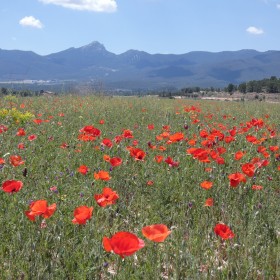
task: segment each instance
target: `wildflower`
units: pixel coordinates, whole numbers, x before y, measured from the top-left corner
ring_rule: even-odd
[[[240,182],[244,182],[244,183],[246,182],[246,178],[243,174],[239,173],[232,173],[234,174],[230,174],[228,177],[230,180],[230,186],[235,187],[237,187],[238,186]]]
[[[49,206],[46,200],[39,200],[32,202],[29,207],[31,209],[25,212],[26,217],[32,221],[35,221],[35,217],[38,216],[43,216],[43,218],[49,218],[53,215],[56,210],[56,205],[55,203]]]
[[[91,219],[93,210],[93,207],[81,206],[79,207],[77,207],[74,211],[74,220],[73,218],[72,223],[77,224],[83,225],[86,224],[87,220]]]
[[[86,165],[82,165],[76,170],[79,172],[84,175],[86,175],[88,173],[89,169]]]
[[[227,225],[223,224],[219,223],[221,224],[217,224],[214,229],[215,234],[221,237],[221,238],[225,240],[233,238],[235,236],[233,232],[231,230]]]
[[[111,205],[116,203],[116,201],[119,197],[119,195],[114,191],[110,188],[108,187],[104,187],[103,190],[102,194],[98,194],[94,195],[94,198],[99,206],[104,207],[108,205]]]
[[[101,170],[101,172],[100,170],[97,174],[95,171],[94,176],[94,178],[97,180],[102,180],[107,181],[111,179],[111,177],[110,177],[108,172],[106,171]]]
[[[155,242],[163,242],[171,232],[172,231],[169,231],[166,225],[162,224],[156,224],[148,226],[142,228],[142,234],[148,239]]]
[[[206,200],[204,206],[209,207],[213,206],[214,203],[213,198],[209,198],[207,199]]]
[[[129,232],[119,232],[114,235],[110,239],[106,237],[103,237],[103,243],[104,249],[108,252],[113,252],[116,254],[120,255],[121,259],[122,258],[129,256],[133,254],[145,246],[145,244],[143,240],[139,238],[135,235]]]
[[[2,185],[2,189],[5,193],[6,192],[10,193],[17,192],[23,187],[23,183],[20,181],[12,180],[9,180],[5,181]]]
[[[203,181],[200,185],[201,187],[205,189],[209,189],[212,188],[213,184],[212,182],[208,181]]]

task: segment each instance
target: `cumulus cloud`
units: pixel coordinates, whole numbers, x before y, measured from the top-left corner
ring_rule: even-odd
[[[32,16],[27,16],[23,18],[19,21],[19,24],[23,26],[27,26],[41,29],[43,26],[43,25],[40,21],[40,20],[35,18]]]
[[[264,33],[263,29],[252,26],[251,26],[247,28],[246,31],[251,34],[256,35],[260,35]]]
[[[46,4],[52,4],[75,10],[85,11],[85,10],[89,11],[100,12],[115,12],[117,8],[117,5],[116,0],[38,0]]]

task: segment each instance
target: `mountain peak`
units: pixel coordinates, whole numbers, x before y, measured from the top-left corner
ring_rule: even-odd
[[[102,44],[97,41],[94,41],[86,45],[81,47],[81,49],[89,50],[102,51],[106,51],[106,49],[103,44]]]

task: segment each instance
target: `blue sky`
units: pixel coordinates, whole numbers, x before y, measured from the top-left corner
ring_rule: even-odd
[[[131,49],[142,50],[151,53],[169,53],[180,54],[192,51],[209,51],[214,52],[226,50],[255,49],[260,51],[273,50],[280,50],[280,0],[1,0],[0,13],[0,49],[10,49],[30,50],[43,55],[60,51],[72,47],[78,47],[88,44],[93,41],[99,41],[111,52],[119,54]]]

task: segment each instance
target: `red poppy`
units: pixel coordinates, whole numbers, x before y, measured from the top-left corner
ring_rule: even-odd
[[[81,206],[79,207],[77,207],[74,211],[74,220],[73,218],[72,223],[77,224],[83,225],[86,224],[87,220],[91,219],[93,210],[93,207]]]
[[[261,190],[264,188],[262,186],[258,185],[252,185],[252,190]]]
[[[114,157],[109,160],[109,161],[112,167],[114,167],[118,166],[122,164],[122,159],[119,157]]]
[[[113,252],[123,258],[127,256],[129,256],[133,254],[145,246],[145,244],[143,240],[138,238],[137,236],[129,232],[119,232],[114,235],[110,239],[106,237],[103,237],[103,243],[104,249],[108,252]]]
[[[230,180],[230,186],[235,187],[237,187],[238,186],[240,182],[244,182],[245,184],[246,180],[246,177],[241,173],[232,173],[234,174],[230,174],[228,177]]]
[[[217,224],[214,229],[214,233],[215,231],[216,235],[218,235],[223,239],[225,240],[233,238],[235,236],[234,234],[228,226],[224,224]]]
[[[86,165],[82,165],[78,168],[78,172],[79,172],[84,175],[86,175],[88,173],[89,169]]]
[[[169,136],[169,140],[173,143],[174,142],[178,142],[183,140],[184,138],[184,134],[182,132],[178,132],[174,134]]]
[[[102,141],[102,145],[107,147],[110,148],[114,145],[113,144],[111,140],[107,138],[104,138]]]
[[[100,170],[102,171],[100,171],[96,173],[95,171],[94,176],[94,177],[96,180],[100,180],[107,181],[111,179],[111,177],[110,177],[108,172],[106,171]]]
[[[60,148],[65,149],[69,148],[69,145],[65,142],[61,144],[60,147]]]
[[[204,206],[210,207],[213,206],[214,202],[213,198],[210,198],[206,199],[206,200],[204,204]]]
[[[208,181],[203,181],[200,185],[201,187],[205,189],[209,189],[212,188],[213,184],[212,182]]]
[[[23,128],[19,128],[16,134],[18,136],[25,136],[26,134],[24,129]]]
[[[114,191],[110,188],[108,187],[104,187],[103,190],[102,194],[98,194],[94,195],[94,198],[99,206],[104,207],[108,205],[111,205],[116,203],[116,201],[119,197],[119,195]]]
[[[24,143],[19,143],[18,145],[18,149],[25,149],[25,147]]]
[[[154,128],[154,124],[148,124],[148,126],[147,126],[149,130],[153,130]]]
[[[242,167],[242,172],[248,176],[249,177],[253,177],[255,173],[255,165],[251,163],[245,163],[247,164],[243,164]]]
[[[12,180],[9,180],[5,181],[2,185],[2,189],[5,193],[6,192],[10,193],[17,192],[23,187],[23,183],[20,181]]]
[[[247,141],[252,143],[256,143],[257,139],[256,137],[251,135],[247,135],[246,138]]]
[[[131,130],[127,129],[125,130],[123,130],[123,132],[122,136],[125,138],[134,138],[134,137]]]
[[[11,155],[9,159],[12,166],[13,165],[15,167],[16,167],[25,163],[26,162],[22,160],[21,156],[15,155]]]
[[[99,124],[102,124],[102,126],[105,122],[104,118],[103,120],[102,118],[99,122]]]
[[[110,156],[106,154],[103,156],[104,161],[109,162],[110,160]]]
[[[149,180],[149,182],[148,180],[146,184],[149,186],[151,186],[155,183],[151,180]]]
[[[31,141],[35,140],[36,138],[37,140],[37,136],[33,134],[29,136],[28,135],[28,140]]]
[[[33,122],[37,124],[40,124],[44,121],[41,119],[34,119]]]
[[[165,158],[164,157],[160,155],[156,155],[154,158],[157,163],[163,162],[161,161]]]
[[[35,221],[35,217],[38,216],[43,216],[43,218],[49,218],[53,215],[56,210],[56,205],[55,203],[49,206],[46,200],[39,200],[32,202],[29,207],[31,209],[27,211],[25,211],[25,215],[32,221]]]
[[[170,167],[178,167],[179,166],[179,162],[172,161],[174,160],[169,156],[165,159],[165,161],[169,166]]]
[[[279,150],[279,147],[277,146],[271,146],[269,147],[270,151],[275,152]]]
[[[136,160],[144,160],[144,159],[146,155],[146,153],[142,150],[139,148],[132,148],[128,149],[130,150],[130,155]]]
[[[0,165],[1,165],[5,164],[5,160],[2,158],[0,158]]]
[[[169,231],[166,225],[162,224],[156,224],[148,226],[142,228],[142,234],[148,239],[155,242],[163,242],[171,232],[172,231]]]
[[[79,132],[80,132],[87,135],[91,135],[93,137],[99,137],[101,135],[101,131],[93,126],[89,125],[90,126],[86,126],[79,130]]]
[[[245,152],[241,151],[237,151],[235,154],[234,158],[236,159],[234,160],[240,160],[245,154]]]
[[[0,123],[0,134],[2,134],[2,133],[7,131],[8,129],[8,127],[4,125],[1,125]]]
[[[117,135],[116,137],[115,135],[114,141],[117,145],[118,144],[122,141],[123,137],[122,135]]]

